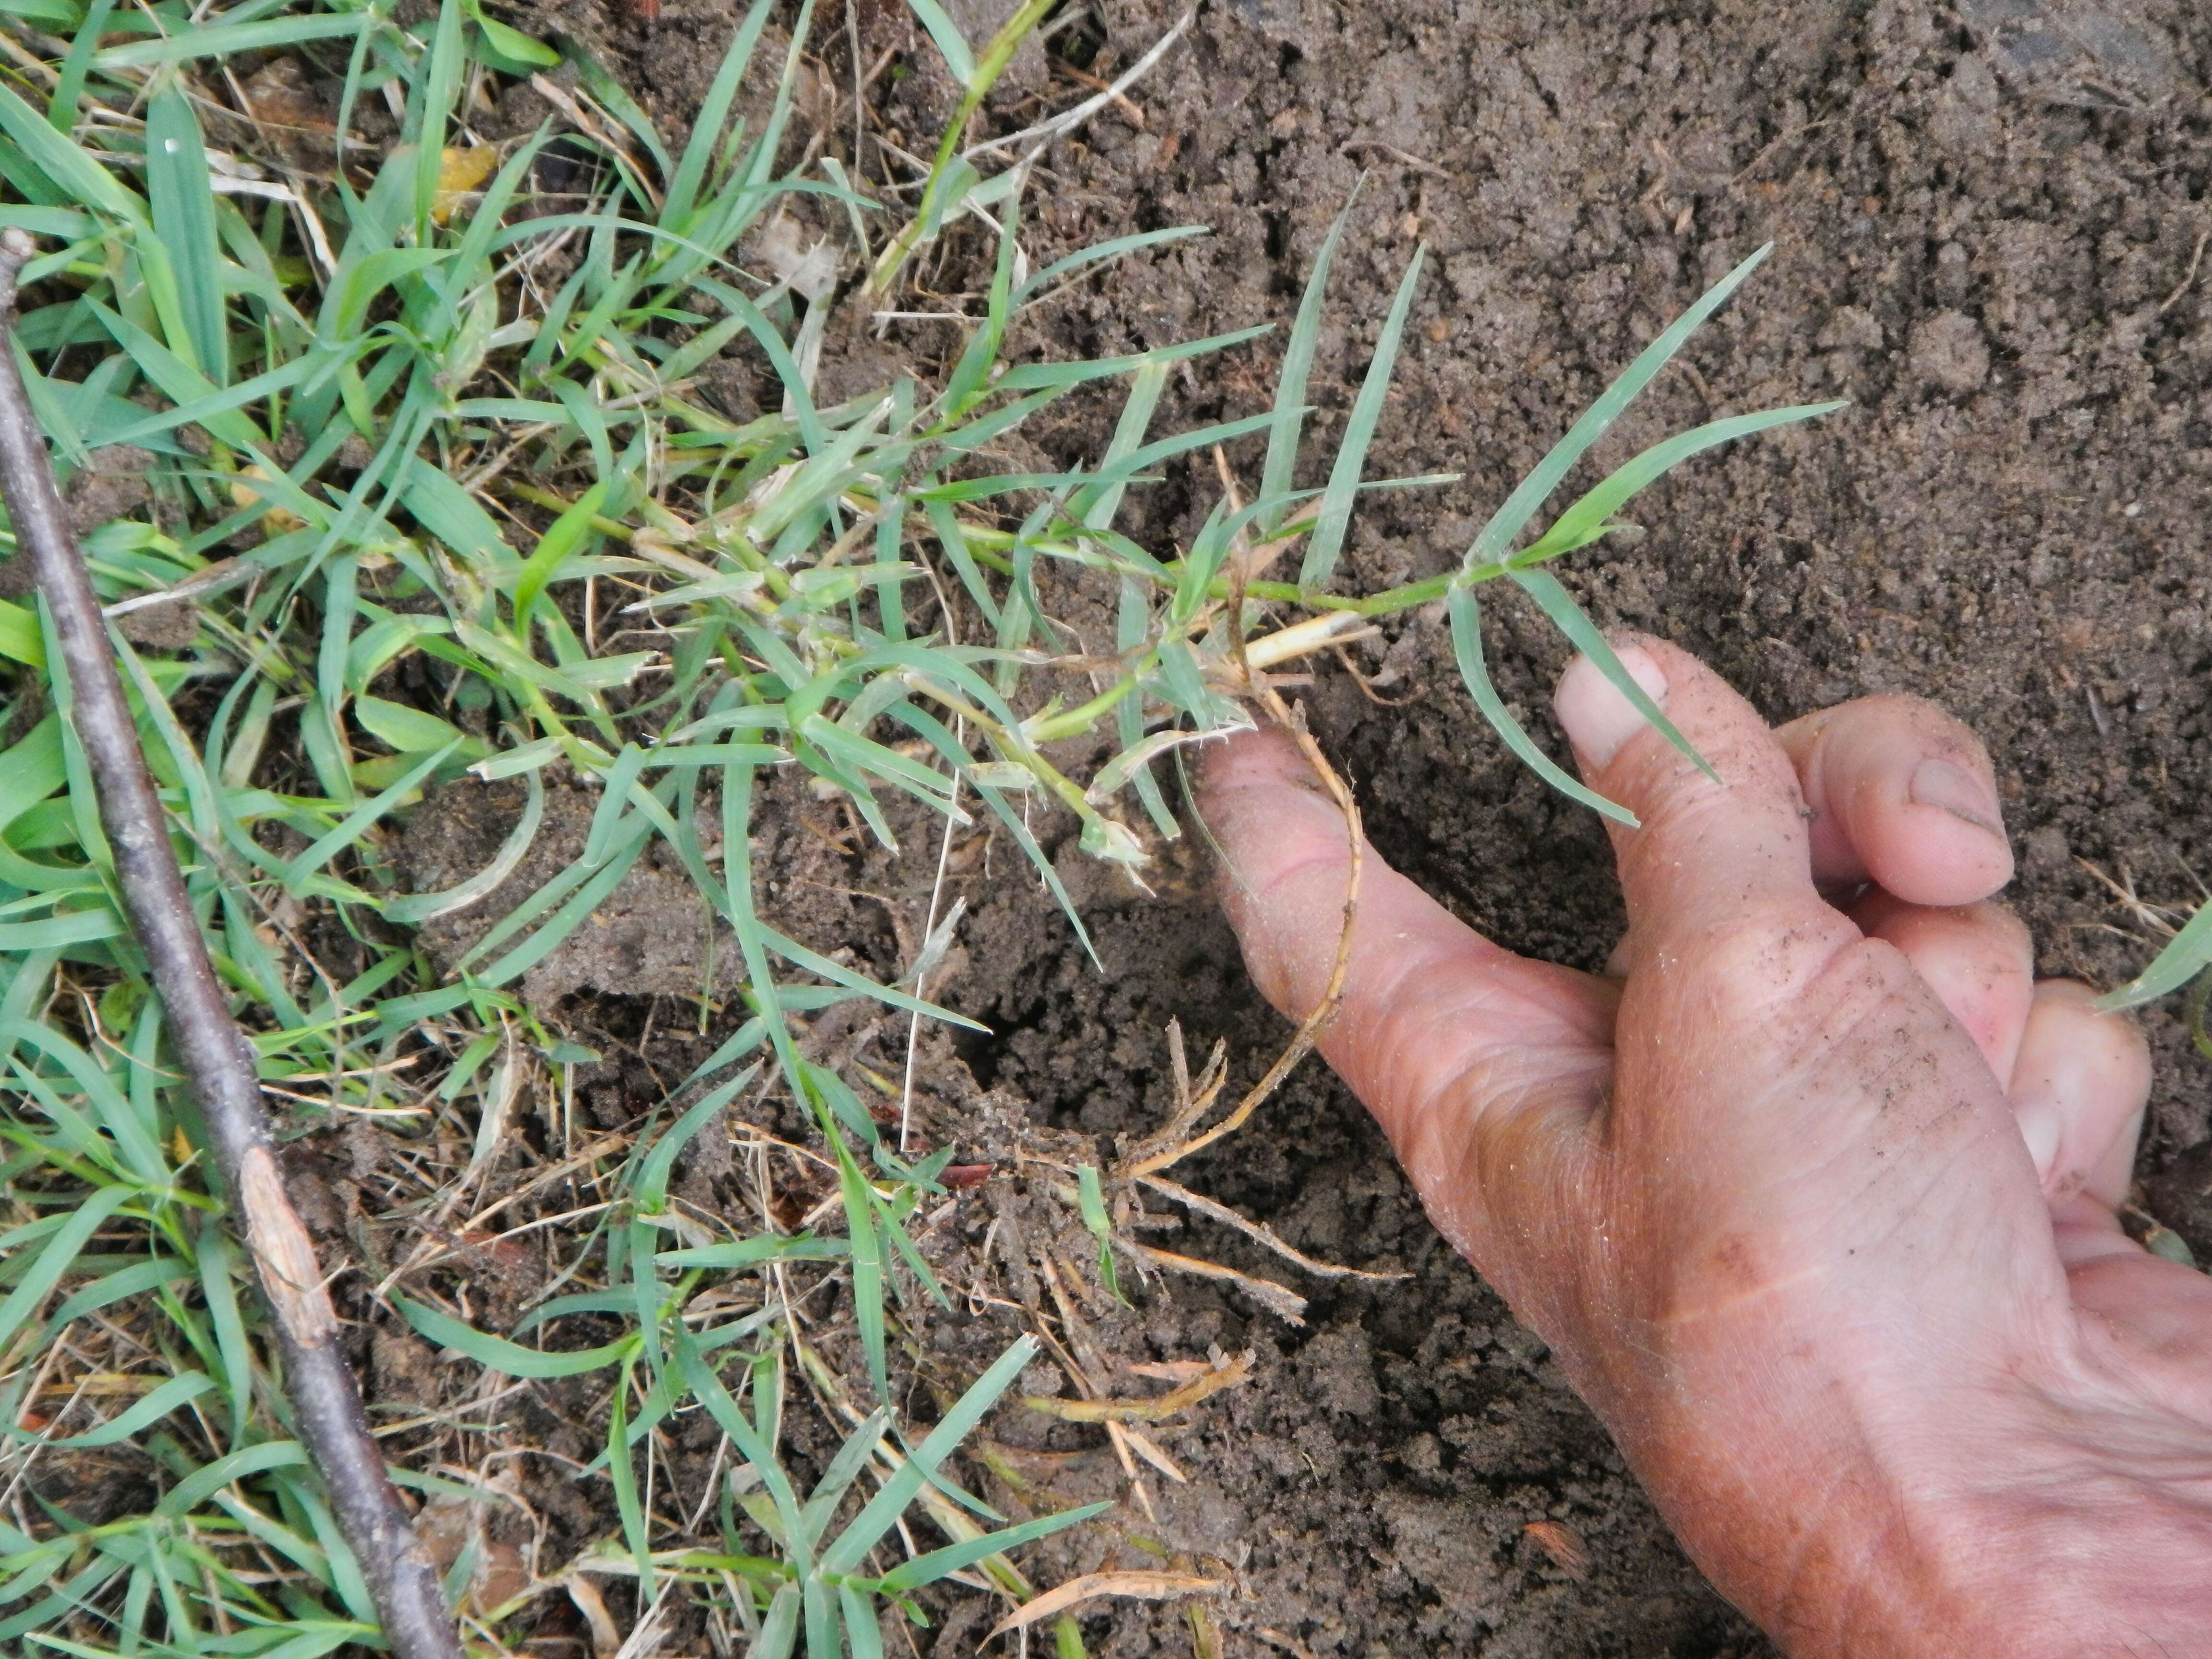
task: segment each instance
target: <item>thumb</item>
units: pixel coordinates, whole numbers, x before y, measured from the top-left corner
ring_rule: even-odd
[[[1510,1266],[1489,1243],[1492,1211],[1523,1218],[1560,1212],[1565,1148],[1586,1146],[1583,1131],[1611,1073],[1614,989],[1568,969],[1520,957],[1482,938],[1368,850],[1353,907],[1348,970],[1319,1050],[1379,1121],[1439,1226],[1493,1277]],[[1253,733],[1229,740],[1206,762],[1200,810],[1225,859],[1224,904],[1255,983],[1291,1019],[1304,1019],[1324,1002],[1346,918],[1352,857],[1343,814],[1314,784],[1303,756],[1278,733]]]
[[[1577,657],[1559,683],[1554,706],[1587,782],[1638,815],[1638,828],[1611,824],[1630,927],[1628,947],[1632,963],[1698,951],[1716,935],[1834,913],[1820,903],[1812,879],[1807,811],[1793,764],[1764,720],[1744,699],[1695,658],[1662,641],[1626,635],[1614,642],[1621,664],[1718,775],[1717,781],[1656,732],[1589,657]]]

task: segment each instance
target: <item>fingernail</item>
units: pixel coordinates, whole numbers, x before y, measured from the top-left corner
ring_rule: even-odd
[[[1630,737],[1645,726],[1644,716],[1588,656],[1577,656],[1563,676],[1554,697],[1555,714],[1587,766],[1593,772],[1604,769]],[[1619,660],[1656,705],[1665,708],[1668,683],[1656,662],[1640,647],[1630,644],[1618,648]]]
[[[2001,816],[1997,805],[1987,787],[1973,773],[1949,761],[1930,757],[1920,763],[1910,782],[1910,798],[1913,803],[1939,808],[1976,827],[2002,837]]]

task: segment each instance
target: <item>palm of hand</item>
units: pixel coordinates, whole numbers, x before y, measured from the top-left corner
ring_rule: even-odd
[[[1694,659],[1656,643],[1623,655],[1726,781],[1716,786],[1666,746],[1585,662],[1569,671],[1559,702],[1586,777],[1643,819],[1614,836],[1631,924],[1613,981],[1514,957],[1470,932],[1403,878],[1368,860],[1343,1001],[1321,1048],[1384,1125],[1437,1224],[1557,1352],[1709,1576],[1796,1653],[2199,1651],[2212,1627],[2212,1279],[2143,1252],[2118,1227],[2149,1073],[2140,1036],[2070,983],[2035,984],[2026,931],[1984,898],[2010,877],[1986,756],[1966,732],[1923,704],[1874,699],[1773,731]],[[1277,1006],[1301,1015],[1322,999],[1340,932],[1348,864],[1342,822],[1285,744],[1261,738],[1237,744],[1208,773],[1206,813],[1234,867],[1229,906],[1255,978]],[[1823,896],[1863,892],[1846,913]]]

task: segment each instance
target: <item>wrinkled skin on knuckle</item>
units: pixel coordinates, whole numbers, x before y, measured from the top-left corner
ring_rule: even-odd
[[[1723,1061],[1745,1077],[1769,1054],[1783,1059],[1810,1039],[1806,1028],[1826,998],[1808,994],[1808,988],[1830,973],[1839,957],[1863,941],[1857,929],[1841,915],[1818,902],[1747,899],[1743,904],[1647,934],[1637,941],[1636,959],[1623,997],[1616,1039],[1623,1066],[1622,1091],[1662,1100],[1670,1090],[1698,1089],[1707,1069]],[[1662,1068],[1648,1078],[1638,1068],[1647,1064]]]
[[[1426,1000],[1412,986],[1368,1039],[1414,1056],[1442,1049],[1449,1060],[1401,1066],[1392,1091],[1369,1102],[1438,1230],[1495,1284],[1537,1237],[1536,1218],[1556,1218],[1563,1206],[1579,1210],[1579,1200],[1565,1193],[1547,1202],[1535,1189],[1584,1156],[1589,1103],[1603,1087],[1610,1056],[1558,1024],[1545,1010],[1502,988],[1472,1010],[1466,996]],[[1497,1036],[1470,1042],[1464,1029],[1477,1014],[1496,1022]]]
[[[1439,1230],[1511,1306],[1517,1318],[1555,1346],[1571,1342],[1591,1318],[1592,1199],[1597,1186],[1588,1103],[1604,1085],[1605,1057],[1590,1054],[1529,1062],[1524,1054],[1503,1048],[1468,1068],[1418,1121],[1416,1188]]]
[[[1605,1132],[1616,1177],[1610,1206],[1644,1246],[1644,1267],[1624,1314],[1675,1329],[1733,1310],[1746,1316],[1778,1295],[1811,1298],[1855,1250],[1875,1249],[1898,1224],[1941,1231],[1927,1182],[1948,1180],[1955,1161],[2010,1124],[2004,1104],[1966,1038],[1931,1001],[1895,950],[1809,915],[1794,928],[1719,931],[1705,939],[1707,965],[1640,994],[1634,980],[1624,1001],[1619,1079]]]

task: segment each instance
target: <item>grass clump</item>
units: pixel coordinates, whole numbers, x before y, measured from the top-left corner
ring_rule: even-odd
[[[413,1227],[411,1254],[378,1260],[357,1233],[377,1302],[473,1373],[480,1411],[534,1382],[586,1378],[617,1528],[580,1562],[527,1562],[503,1592],[479,1595],[497,1541],[484,1516],[520,1500],[489,1459],[394,1471],[467,1519],[447,1588],[487,1652],[507,1619],[564,1589],[588,1617],[597,1576],[629,1582],[637,1619],[709,1603],[710,1635],[768,1655],[875,1651],[880,1607],[954,1576],[1022,1601],[1031,1594],[1006,1552],[1089,1517],[1091,1507],[1009,1523],[957,1483],[949,1461],[1035,1352],[1028,1337],[916,1420],[895,1374],[901,1326],[949,1299],[915,1234],[919,1209],[945,1200],[951,1147],[913,1153],[793,1022],[859,997],[908,1020],[963,1021],[922,996],[927,951],[898,984],[793,937],[760,913],[752,843],[765,777],[797,768],[895,848],[892,803],[902,795],[946,821],[974,803],[1082,927],[1031,823],[1065,811],[1083,848],[1131,869],[1179,833],[1156,763],[1180,745],[1249,724],[1267,675],[1376,619],[1441,599],[1476,707],[1522,758],[1581,800],[1490,687],[1478,590],[1510,580],[1676,738],[1546,565],[1614,528],[1613,514],[1667,469],[1707,447],[1834,404],[1717,421],[1645,452],[1585,493],[1525,546],[1528,524],[1628,401],[1758,263],[1753,254],[1664,334],[1577,422],[1447,576],[1365,597],[1335,591],[1368,452],[1421,272],[1416,256],[1333,455],[1305,453],[1307,380],[1330,265],[1350,220],[1331,230],[1290,333],[1270,410],[1164,436],[1152,431],[1170,371],[1264,332],[1252,329],[1121,359],[1007,361],[1016,317],[1106,261],[1195,231],[1121,237],[1030,271],[1023,251],[1024,164],[959,149],[969,118],[1045,7],[1023,9],[993,42],[969,45],[933,4],[916,9],[963,88],[958,120],[906,198],[806,149],[793,172],[794,91],[811,6],[799,5],[779,58],[762,0],[739,22],[687,144],[672,150],[602,68],[573,42],[526,35],[462,0],[415,23],[379,7],[9,0],[15,86],[0,86],[0,221],[46,239],[24,276],[23,369],[58,465],[81,481],[123,468],[130,508],[88,530],[88,549],[191,888],[267,1087],[294,1104],[293,1127],[362,1125],[405,1152],[386,1213]],[[195,1115],[118,908],[68,690],[33,595],[0,603],[9,742],[0,756],[0,1641],[84,1655],[139,1650],[308,1658],[370,1638],[373,1615],[286,1419]],[[570,1082],[588,1051],[546,1026],[519,984],[589,919],[641,860],[664,848],[729,933],[742,988],[728,1004],[701,988],[726,1038],[641,1130],[549,1146],[495,1194],[520,1099]],[[937,383],[823,404],[816,369],[842,279],[888,293],[918,252],[970,221],[991,228],[988,292]],[[820,1228],[700,1216],[671,1194],[678,1158],[730,1109],[773,1090],[811,1122]],[[407,891],[394,856],[396,817],[448,781],[522,779],[531,803],[486,868],[443,892]],[[1258,495],[1230,484],[1189,545],[1147,550],[1115,528],[1122,501],[1172,461],[1265,439]],[[526,857],[551,782],[597,798],[584,849],[441,970],[412,930],[482,902]],[[568,1266],[504,1331],[441,1268],[456,1252],[561,1222]],[[992,471],[994,447],[1083,388],[1120,390],[1113,440],[1091,466],[1051,475]],[[89,1525],[28,1478],[127,1444],[140,1455],[146,1501]],[[747,268],[760,231],[794,196],[830,204],[854,228],[830,267]],[[703,1414],[720,1437],[711,1492],[690,1517],[669,1515],[660,1445],[678,1419]],[[271,53],[343,70],[334,121],[320,128],[256,94]],[[697,392],[697,375],[734,342],[771,366],[775,407],[740,422]],[[1110,659],[1086,654],[1051,617],[1055,583],[1103,584],[1119,626]],[[562,117],[517,143],[475,130],[491,93],[539,76]],[[855,1374],[842,1376],[792,1310],[824,1283],[848,1297]],[[800,1385],[843,1439],[802,1495],[786,1397]],[[1095,1167],[1069,1170],[1115,1294],[1114,1243]],[[1059,739],[1109,733],[1112,757],[1086,779],[1048,757]],[[769,82],[757,127],[732,118],[749,76]],[[392,141],[354,137],[362,111],[389,112]]]

